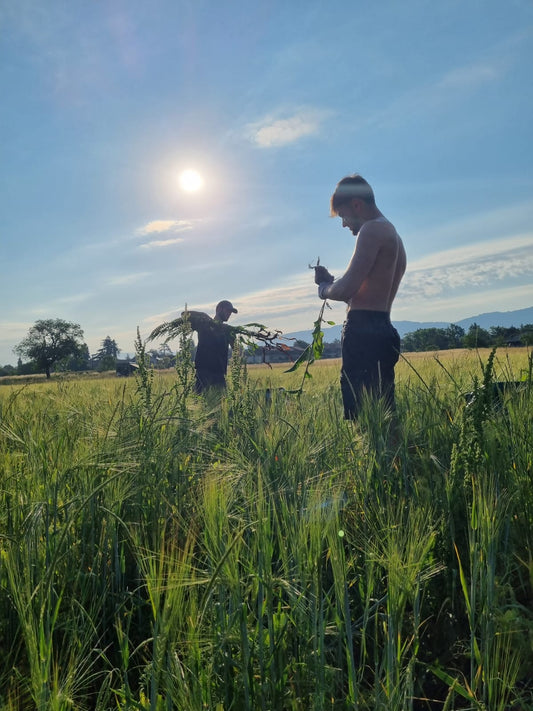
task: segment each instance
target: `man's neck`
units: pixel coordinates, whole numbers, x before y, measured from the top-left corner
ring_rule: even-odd
[[[383,216],[381,212],[377,207],[373,206],[368,206],[368,207],[365,211],[364,216],[363,216],[365,221],[368,221],[376,219]]]

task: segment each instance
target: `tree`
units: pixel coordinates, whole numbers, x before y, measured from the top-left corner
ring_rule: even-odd
[[[533,345],[533,324],[522,324],[520,328],[520,337],[523,344],[527,346],[529,345]]]
[[[35,363],[37,369],[46,373],[46,377],[50,378],[51,370],[56,363],[70,356],[78,354],[83,345],[83,331],[79,325],[59,319],[47,319],[37,321],[30,329],[27,336],[14,349],[15,353],[26,358]]]
[[[465,330],[461,327],[457,325],[452,323],[445,330],[448,340],[448,348],[461,348],[463,343],[463,339],[465,334]]]
[[[488,331],[480,327],[477,323],[472,323],[463,339],[463,344],[465,348],[480,348],[489,347],[491,344],[491,338]]]
[[[167,369],[173,367],[176,361],[175,357],[171,349],[167,343],[163,343],[156,349],[152,349],[148,351],[150,358],[150,362],[153,367],[157,369]]]
[[[94,356],[93,359],[98,365],[99,371],[111,370],[116,368],[116,363],[120,350],[115,340],[108,336],[101,342],[101,347]]]
[[[432,327],[431,328],[421,329],[406,334],[402,342],[404,351],[426,351],[443,350],[449,348],[449,335],[446,329]]]
[[[108,356],[112,357],[116,360],[120,352],[120,349],[117,344],[116,341],[109,336],[105,336],[107,337],[101,342],[101,347],[95,356],[102,358]]]
[[[76,354],[72,354],[57,362],[55,369],[67,372],[74,371],[81,371],[88,370],[90,366],[89,367],[90,356],[88,346],[84,343],[83,343]]]

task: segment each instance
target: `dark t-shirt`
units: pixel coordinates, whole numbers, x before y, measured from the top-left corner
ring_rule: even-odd
[[[217,374],[225,375],[227,369],[228,359],[228,347],[233,344],[234,338],[231,329],[223,323],[214,320],[204,321],[193,324],[191,319],[191,325],[198,334],[198,342],[195,359],[195,365],[198,370],[203,370],[210,371]]]

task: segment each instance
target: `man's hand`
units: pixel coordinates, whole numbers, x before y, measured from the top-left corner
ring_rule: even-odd
[[[321,266],[316,266],[312,268],[314,268],[315,272],[315,276],[314,280],[317,285],[324,283],[331,283],[334,281],[334,277],[325,267]]]

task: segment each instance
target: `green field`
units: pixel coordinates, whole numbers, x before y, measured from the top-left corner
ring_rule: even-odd
[[[312,378],[303,380],[303,369],[287,375],[283,366],[245,366],[236,358],[231,364],[225,398],[199,398],[191,394],[191,363],[183,359],[175,371],[160,373],[142,370],[136,378],[54,376],[50,382],[13,380],[0,389],[0,710],[122,709],[244,711],[359,709],[378,711],[437,709],[532,710],[533,706],[533,506],[531,353],[524,349],[499,349],[493,358],[489,351],[448,351],[437,354],[404,354],[397,368],[398,428],[379,403],[368,404],[357,425],[342,421],[338,361],[319,361],[311,367]],[[493,398],[491,381],[523,382]],[[475,392],[467,407],[465,393]]]

